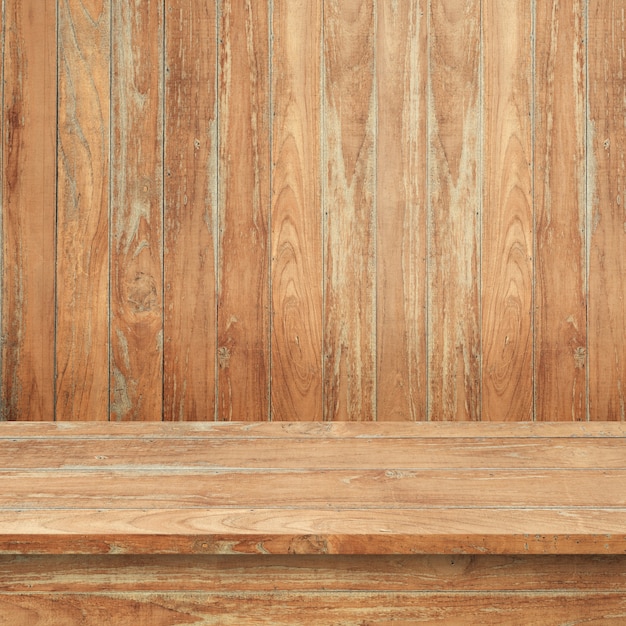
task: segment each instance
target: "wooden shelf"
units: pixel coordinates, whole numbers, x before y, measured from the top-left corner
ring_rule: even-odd
[[[337,555],[410,554],[626,554],[626,425],[622,423],[465,423],[275,423],[131,424],[101,423],[5,423],[0,425],[0,552],[7,554],[333,554]]]

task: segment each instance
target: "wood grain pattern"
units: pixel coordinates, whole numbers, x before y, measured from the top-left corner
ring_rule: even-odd
[[[589,0],[589,86],[587,151],[589,156],[588,187],[588,202],[589,218],[587,224],[590,247],[589,266],[589,400],[590,418],[594,420],[626,420],[626,341],[623,334],[626,324],[626,289],[624,285],[624,276],[626,272],[626,216],[624,210],[624,187],[626,180],[626,167],[624,153],[626,134],[623,117],[623,104],[626,91],[623,79],[626,38],[623,31],[626,25],[625,4],[620,0],[601,2]]]
[[[395,3],[378,2],[376,55],[377,101],[377,223],[376,227],[377,255],[377,420],[424,420],[426,413],[426,188],[426,129],[427,31],[426,2],[403,0]]]
[[[440,438],[366,437],[366,445],[355,446],[354,438],[325,438],[323,447],[318,447],[312,457],[311,449],[314,444],[310,438],[225,438],[187,437],[173,442],[171,438],[152,438],[149,444],[138,438],[80,438],[80,448],[70,438],[29,438],[5,440],[1,444],[0,469],[91,469],[125,470],[135,465],[135,458],[140,454],[142,471],[227,469],[245,466],[251,469],[312,469],[317,468],[353,470],[377,469],[390,465],[399,470],[507,468],[542,468],[626,470],[625,439],[621,438],[581,438],[576,440],[556,438],[491,438],[459,437],[442,447]]]
[[[578,508],[544,509],[524,508],[498,509],[497,517],[493,508],[363,509],[284,509],[210,508],[203,507],[182,509],[43,509],[0,512],[0,554],[124,554],[309,555],[508,554],[540,555],[544,554],[621,555],[626,548],[626,510],[622,509],[584,509]]]
[[[472,508],[519,509],[519,515],[524,517],[527,509],[615,509],[626,515],[626,495],[619,485],[626,479],[626,469],[554,469],[532,468],[508,469],[343,469],[325,468],[276,470],[241,468],[213,469],[191,468],[145,469],[131,466],[119,470],[106,468],[97,471],[97,481],[92,470],[62,468],[54,472],[55,481],[51,481],[48,472],[9,469],[2,472],[3,492],[0,496],[0,506],[6,510],[46,510],[50,508],[67,509],[196,509],[209,506],[224,509],[268,509],[274,507],[280,510],[332,509],[421,511],[428,509]],[[299,484],[308,485],[305,493],[298,489]],[[264,484],[272,484],[272,490],[264,489]],[[576,484],[576,491],[572,493],[571,484]],[[498,516],[494,509],[494,524]],[[534,485],[531,493],[527,484]]]
[[[536,373],[536,419],[552,419],[557,413],[561,419],[587,420],[586,374],[587,322],[585,228],[586,224],[585,113],[585,14],[583,1],[537,0],[536,4],[535,147],[536,261],[535,369]]]
[[[163,338],[162,257],[163,166],[162,151],[163,121],[163,6],[159,3],[135,3],[123,0],[113,4],[113,113],[112,178],[111,323],[111,384],[110,395],[112,420],[162,420],[162,349]]]
[[[49,440],[17,438],[21,424],[8,424],[14,436],[0,440],[0,457],[7,461],[0,473],[0,551],[11,554],[63,553],[296,554],[414,554],[418,553],[623,554],[626,538],[626,495],[622,487],[626,474],[619,438],[596,437],[583,440],[573,435],[552,439],[519,439],[430,437],[442,424],[412,423],[414,435],[405,438],[383,434],[390,423],[375,424],[379,438],[359,437],[336,438],[321,428],[302,439],[242,438],[240,424],[221,424],[221,437],[211,440],[193,437],[197,425],[143,424],[143,439],[109,437],[110,424],[100,424],[100,439],[62,438]],[[545,430],[546,424],[518,424],[509,431]],[[258,424],[254,430],[273,432],[286,424]],[[170,439],[157,439],[165,426],[171,431]],[[281,449],[291,449],[294,456],[281,460]]]
[[[188,555],[42,555],[38,556],[0,556],[0,592],[72,592],[127,591],[131,588],[135,591],[238,591],[272,592],[279,588],[285,591],[316,591],[322,589],[340,591],[588,591],[626,591],[626,556],[543,555],[521,556],[463,555],[353,556],[311,555],[294,556],[252,555],[234,556]]]
[[[323,112],[324,138],[322,171],[325,224],[324,373],[324,420],[356,421],[376,419],[376,295],[375,240],[376,221],[375,192],[375,125],[376,121],[375,56],[374,52],[376,15],[374,0],[350,0],[342,3],[335,0],[324,5],[324,91]]]
[[[557,593],[465,593],[355,592],[351,594],[332,592],[288,593],[279,591],[271,593],[238,592],[154,593],[27,594],[0,594],[0,624],[8,626],[28,626],[33,623],[50,626],[93,626],[112,623],[110,617],[115,616],[115,626],[172,626],[180,624],[269,624],[278,626],[297,623],[324,626],[331,624],[444,624],[448,626],[474,626],[533,623],[549,626],[563,626],[567,624],[588,624],[620,626],[626,617],[626,600],[623,593]]]
[[[533,265],[532,131],[531,125],[532,101],[532,51],[531,42],[532,8],[529,2],[514,4],[490,3],[483,12],[484,106],[483,141],[484,169],[481,266],[482,286],[482,420],[533,420],[533,352],[532,329]]]
[[[166,20],[165,142],[164,293],[163,393],[164,397],[164,420],[214,420],[216,403],[216,263],[217,185],[216,2],[199,3],[192,0],[173,0],[167,3]]]
[[[479,137],[480,133],[480,3],[476,0],[444,0],[431,3],[429,27],[429,124],[428,295],[428,389],[429,397],[428,418],[432,420],[476,420],[480,418],[480,304],[479,283],[480,155]]]
[[[57,259],[57,307],[56,330],[57,389],[56,418],[64,420],[81,420],[88,414],[92,420],[108,420],[109,363],[109,282],[110,82],[110,4],[108,0],[87,3],[82,0],[63,0],[59,5],[59,71]]]
[[[57,69],[56,48],[56,2],[49,0],[7,0],[3,5],[4,48],[3,61],[4,76],[2,190],[2,306],[1,353],[2,373],[0,403],[0,420],[54,420],[55,330],[54,326],[55,292],[56,130]]]
[[[273,95],[272,178],[272,376],[271,395],[273,420],[322,420],[322,218],[320,173],[320,73],[322,13],[322,2],[293,3],[288,0],[273,0],[273,40],[272,91]]]
[[[2,172],[0,328],[0,420],[385,420],[397,422],[415,420],[626,420],[623,185],[624,149],[621,132],[623,0],[524,0],[513,5],[475,0],[316,0],[308,3],[292,0],[173,0],[156,4],[103,0],[4,0],[2,18]]]
[[[218,420],[267,420],[269,408],[269,353],[270,345],[268,229],[270,192],[269,81],[269,34],[267,1],[225,0],[220,5],[219,90],[219,183],[218,334]]]
[[[369,422],[353,423],[280,422],[272,423],[259,422],[221,423],[151,423],[149,427],[140,423],[115,423],[102,430],[102,425],[95,422],[59,422],[55,424],[21,422],[17,423],[4,423],[0,429],[0,441],[13,440],[98,440],[105,441],[171,439],[184,440],[208,439],[225,440],[229,439],[276,440],[295,438],[313,440],[323,436],[326,440],[338,438],[351,440],[367,438],[376,443],[386,437],[396,439],[422,437],[430,439],[479,437],[483,439],[536,439],[555,438],[569,440],[573,438],[584,441],[599,438],[626,438],[626,424],[622,422],[573,423],[563,422],[487,422],[483,423],[467,422],[391,422],[373,423]]]

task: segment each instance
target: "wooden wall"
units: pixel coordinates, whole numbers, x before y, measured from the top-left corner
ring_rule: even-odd
[[[3,0],[0,420],[624,420],[626,408],[626,143],[626,0]]]

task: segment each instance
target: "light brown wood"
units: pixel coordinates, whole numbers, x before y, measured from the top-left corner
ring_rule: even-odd
[[[376,90],[374,78],[376,13],[374,0],[349,0],[345,2],[333,2],[324,4],[324,54],[323,151],[322,170],[325,225],[324,330],[324,419],[343,421],[372,420],[376,418],[376,344],[375,233],[376,229],[375,174],[376,165],[375,152]]]
[[[323,287],[322,222],[320,154],[320,103],[322,4],[320,0],[297,3],[287,0],[273,0],[272,91],[273,95],[272,140],[272,277],[272,349],[271,416],[273,420],[322,420],[322,323]]]
[[[56,8],[54,0],[7,0],[2,6],[4,41],[3,68],[4,84],[2,154],[2,178],[1,353],[2,373],[0,403],[0,420],[54,420],[55,274],[56,147],[57,79],[56,34]]]
[[[299,438],[312,439],[326,438],[361,439],[365,437],[378,441],[383,438],[409,438],[422,437],[428,439],[452,438],[510,439],[573,438],[585,440],[592,438],[626,438],[626,424],[621,422],[573,423],[557,422],[517,423],[492,422],[478,423],[439,422],[325,423],[308,422],[294,423],[281,422],[273,423],[195,423],[183,424],[171,423],[163,424],[151,423],[149,428],[140,423],[117,423],[107,426],[103,432],[103,425],[91,422],[59,422],[54,424],[22,422],[18,423],[3,423],[0,429],[0,441],[10,439],[44,439],[54,441],[62,439],[91,439],[113,441],[121,439],[142,440],[169,439],[185,440],[192,439],[225,439],[240,438],[256,440],[267,439],[277,440]]]
[[[81,420],[88,414],[92,420],[108,420],[109,371],[109,260],[110,106],[110,64],[111,8],[109,0],[101,0],[87,3],[82,0],[68,0],[59,3],[58,154],[58,168],[56,354],[56,418],[62,420]]]
[[[35,621],[46,626],[93,626],[109,623],[110,616],[116,616],[115,626],[134,626],[138,625],[165,626],[195,623],[290,625],[296,623],[324,626],[331,624],[444,624],[448,626],[475,626],[531,623],[552,626],[575,623],[620,626],[626,617],[626,600],[622,592],[608,593],[458,593],[409,593],[369,592],[339,593],[335,592],[287,593],[281,591],[270,593],[241,592],[237,593],[128,593],[52,594],[0,594],[0,611],[7,626],[27,626]]]
[[[626,272],[626,219],[624,213],[624,180],[626,173],[624,158],[624,143],[626,139],[622,113],[625,94],[623,77],[624,63],[622,52],[626,40],[623,29],[626,25],[625,4],[619,0],[602,1],[588,0],[588,32],[589,36],[588,63],[589,80],[587,134],[588,171],[587,176],[589,263],[589,409],[591,420],[626,420],[626,291],[624,279]]]
[[[137,6],[127,0],[5,0],[2,16],[2,181],[0,336],[0,419],[7,420],[303,420],[626,420],[624,342],[623,139],[620,134],[623,91],[621,49],[622,0],[525,0],[512,4],[474,0],[259,0],[184,0]]]
[[[192,0],[173,0],[168,2],[165,18],[166,53],[164,154],[165,162],[164,265],[164,307],[163,376],[164,420],[214,420],[216,412],[216,259],[217,221],[217,106],[216,84],[217,74],[216,2],[196,2]]]
[[[558,410],[562,419],[587,420],[586,369],[587,365],[586,274],[585,230],[586,226],[585,111],[585,12],[583,0],[536,0],[535,117],[534,185],[536,214],[535,305],[535,385],[536,419],[542,419]]]
[[[163,356],[162,238],[163,182],[162,138],[163,134],[163,7],[161,3],[134,3],[127,0],[121,0],[112,4],[113,59],[112,66],[113,111],[112,180],[111,321],[110,411],[112,420],[162,420]]]
[[[301,440],[280,438],[278,450],[271,439],[242,437],[240,424],[221,424],[222,438],[211,442],[207,423],[204,438],[193,438],[197,425],[142,424],[143,439],[105,438],[112,425],[100,424],[100,439],[60,438],[56,448],[45,441],[14,436],[35,425],[7,424],[4,430],[13,435],[0,440],[0,457],[8,459],[0,474],[0,551],[7,553],[36,553],[331,554],[400,554],[421,553],[620,554],[626,547],[626,496],[622,487],[626,474],[618,439],[605,439],[595,424],[569,426],[573,434],[594,426],[595,438],[584,440],[574,436],[551,439],[494,439],[442,436],[441,424],[404,424],[412,427],[414,435],[338,438],[320,426]],[[545,431],[549,424],[508,425],[509,432]],[[251,431],[289,431],[288,424],[257,424]],[[280,460],[280,448],[291,449],[295,457]],[[388,428],[388,424],[369,424],[369,431]],[[169,439],[156,439],[167,425]],[[62,434],[64,425],[54,425]],[[299,423],[292,426],[306,432]]]
[[[285,591],[316,591],[322,589],[341,591],[570,591],[626,591],[626,556],[537,556],[459,555],[349,556],[316,555],[286,556],[259,555],[227,556],[195,555],[83,555],[0,556],[0,592],[70,592],[127,591],[131,587],[136,591],[273,591],[279,588]]]
[[[580,469],[423,469],[409,470],[395,469],[390,469],[287,469],[283,470],[238,468],[218,469],[185,468],[147,469],[130,466],[120,469],[83,470],[57,469],[52,480],[48,472],[10,469],[3,471],[3,491],[0,495],[0,505],[7,510],[47,510],[51,508],[68,509],[201,509],[208,507],[225,509],[276,508],[277,522],[282,511],[315,509],[352,510],[410,510],[490,508],[509,510],[517,509],[522,517],[528,509],[618,509],[626,514],[626,495],[619,485],[626,479],[626,469]],[[304,493],[298,485],[307,485]]]
[[[429,132],[427,148],[429,156],[428,265],[428,420],[476,420],[480,418],[480,314],[479,235],[481,160],[479,140],[480,128],[480,2],[476,0],[444,0],[429,3]]]
[[[534,418],[532,313],[533,293],[533,201],[532,178],[532,50],[531,45],[532,5],[528,1],[513,4],[493,2],[487,4],[482,15],[484,86],[483,156],[484,160],[483,208],[481,217],[482,351],[482,420],[530,420]]]
[[[10,512],[0,511],[0,554],[215,554],[219,555],[260,554],[400,555],[413,554],[567,554],[614,555],[623,554],[626,543],[624,509],[537,509],[529,508],[499,509],[496,516],[493,509],[370,509],[358,511],[330,509],[209,509],[198,507],[194,509],[57,509]],[[387,532],[391,526],[400,532]]]
[[[220,3],[219,45],[219,188],[218,299],[218,420],[267,420],[269,413],[269,357],[270,347],[268,222],[270,209],[269,64],[268,0],[251,1],[225,0]]]
[[[238,437],[194,437],[190,434],[172,443],[171,438],[152,437],[148,442],[145,438],[120,437],[80,438],[80,446],[70,438],[14,438],[2,440],[1,447],[0,468],[4,469],[127,470],[131,468],[165,472],[169,469],[187,471],[246,467],[250,469],[329,469],[356,470],[383,469],[390,465],[399,470],[457,469],[461,470],[492,469],[579,469],[626,470],[625,438],[505,438],[449,437],[444,445],[441,438],[419,437],[364,437],[355,445],[354,438],[324,437],[322,447],[309,437],[274,438]]]
[[[426,132],[427,32],[426,1],[403,0],[395,3],[383,2],[377,4],[376,70],[377,88],[377,193],[376,197],[377,283],[377,401],[376,414],[378,420],[424,420],[426,413],[426,202]]]

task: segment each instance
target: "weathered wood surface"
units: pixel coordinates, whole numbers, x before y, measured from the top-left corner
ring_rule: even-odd
[[[163,346],[163,414],[165,420],[211,420],[215,418],[216,378],[216,262],[217,230],[217,104],[216,5],[210,2],[200,3],[193,0],[174,0],[167,3],[165,22],[165,90],[164,169],[164,323]]]
[[[386,623],[387,619],[406,619],[411,623],[468,623],[469,610],[476,610],[484,624],[548,623],[620,623],[625,586],[624,557],[537,556],[348,556],[224,556],[64,556],[0,556],[0,605],[11,626],[33,624],[34,615],[47,619],[74,619],[74,611],[81,610],[81,624],[109,623],[101,608],[106,605],[118,625],[125,619],[149,619],[151,624],[174,624],[203,619],[202,623],[258,623],[264,619],[279,624],[288,608],[289,623],[314,623],[323,616],[324,624]],[[316,606],[320,616],[313,615]]]
[[[3,33],[2,187],[1,334],[1,370],[0,419],[52,420],[54,416],[55,372],[55,246],[57,106],[56,6],[54,2],[37,0],[8,0],[2,4]]]
[[[589,252],[588,318],[589,346],[589,409],[591,420],[626,420],[626,280],[626,221],[624,211],[624,184],[626,173],[624,150],[626,139],[623,111],[626,84],[623,79],[626,17],[626,4],[622,1],[589,0],[588,7],[588,74],[589,78],[587,134],[587,200],[588,204],[587,229]]]
[[[626,591],[626,556],[522,555],[409,555],[396,556],[374,555],[335,556],[329,555],[295,556],[253,555],[70,555],[8,556],[0,556],[0,592],[97,592],[105,589],[122,593],[132,587],[136,591],[273,591],[279,588],[285,591],[317,591],[324,588],[342,591],[562,591]]]
[[[372,420],[376,415],[376,286],[375,260],[376,248],[375,159],[376,109],[375,52],[376,13],[374,0],[352,0],[348,2],[326,2],[324,9],[323,122],[324,128],[322,171],[323,181],[323,207],[326,220],[325,232],[324,337],[324,419],[347,421]]]
[[[428,418],[432,420],[475,420],[480,418],[481,365],[480,360],[480,235],[479,231],[481,174],[480,167],[480,76],[481,6],[478,0],[445,0],[441,2],[431,2],[429,14],[429,133],[427,147],[429,154],[428,186],[429,190],[428,225],[428,375],[429,387]]]
[[[5,0],[2,15],[2,177],[0,335],[0,419],[7,420],[510,420],[626,420],[623,175],[624,168],[622,35],[624,0],[521,0],[513,4],[472,0],[217,1],[183,0],[143,5],[124,0]]]
[[[270,372],[269,301],[269,240],[270,164],[269,9],[267,1],[251,2],[226,0],[220,4],[219,43],[219,144],[218,197],[219,223],[218,262],[218,395],[217,418],[223,420],[267,420],[269,415]]]
[[[187,624],[259,624],[284,625],[297,623],[314,625],[401,624],[444,624],[448,626],[474,626],[531,623],[549,626],[564,626],[568,624],[596,624],[620,626],[626,617],[626,599],[622,592],[606,593],[561,593],[557,592],[535,593],[437,593],[367,592],[339,593],[335,592],[287,593],[278,591],[270,593],[236,592],[230,593],[200,592],[144,594],[134,593],[44,594],[0,594],[0,624],[8,626],[27,626],[34,623],[50,626],[95,626],[101,624],[167,626]]]
[[[0,440],[73,439],[117,440],[122,439],[142,440],[169,439],[221,439],[244,438],[258,440],[264,439],[323,438],[361,439],[366,437],[378,442],[384,438],[416,438],[435,439],[452,437],[481,439],[496,438],[512,439],[573,438],[626,438],[626,425],[621,422],[594,422],[590,423],[542,422],[501,423],[497,422],[475,423],[443,422],[384,422],[378,423],[317,423],[313,422],[269,423],[188,423],[184,424],[168,423],[152,423],[148,429],[141,423],[116,423],[104,428],[100,424],[88,422],[27,423],[4,423],[0,429]]]
[[[586,139],[585,116],[586,99],[585,34],[585,0],[538,0],[536,4],[535,113],[534,139],[536,248],[535,271],[535,384],[536,416],[540,419],[558,410],[564,419],[587,420],[587,360],[586,233],[587,190],[585,152]]]
[[[106,0],[87,4],[80,0],[70,0],[59,3],[58,147],[57,263],[56,344],[56,415],[61,420],[81,420],[87,413],[94,420],[108,420],[109,373],[108,369],[109,347],[109,239],[108,234],[110,166],[110,47],[111,27],[110,2]]]
[[[529,53],[533,10],[529,3],[505,3],[493,2],[486,5],[483,15],[484,111],[483,136],[484,182],[483,186],[482,225],[482,414],[482,420],[528,420],[534,418],[533,385],[533,343],[532,339],[533,271],[532,122],[532,57]]]
[[[163,35],[164,23],[163,6],[159,3],[138,3],[122,0],[112,3],[112,147],[111,250],[111,315],[110,416],[112,420],[161,420],[163,407],[163,291],[162,286],[163,238],[163,159],[162,148],[163,126]]]
[[[626,495],[622,487],[626,477],[620,437],[518,439],[448,436],[428,437],[428,430],[439,431],[439,424],[414,424],[414,435],[338,438],[319,429],[307,437],[276,440],[241,436],[241,424],[221,424],[222,439],[192,438],[197,428],[189,424],[186,434],[174,424],[167,440],[158,438],[166,425],[143,425],[144,440],[107,437],[108,425],[100,425],[100,438],[29,439],[27,433],[34,425],[9,424],[0,445],[2,492],[0,496],[0,551],[11,553],[151,553],[222,554],[250,553],[273,554],[545,553],[620,554],[626,549]],[[286,424],[258,424],[255,430],[271,432]],[[294,454],[281,457],[281,447]]]
[[[272,315],[272,346],[271,416],[273,420],[321,420],[323,416],[322,401],[322,336],[323,276],[321,170],[320,156],[321,100],[320,70],[321,60],[322,0],[315,0],[304,3],[295,3],[289,0],[275,0],[273,4],[272,135],[272,210],[271,218],[272,256],[271,291]]]
[[[427,1],[403,0],[395,3],[386,2],[378,4],[376,53],[377,101],[377,179],[376,190],[377,292],[376,296],[377,412],[377,420],[423,420],[426,416],[426,213],[427,202],[426,140],[427,105],[426,93],[427,73]]]

